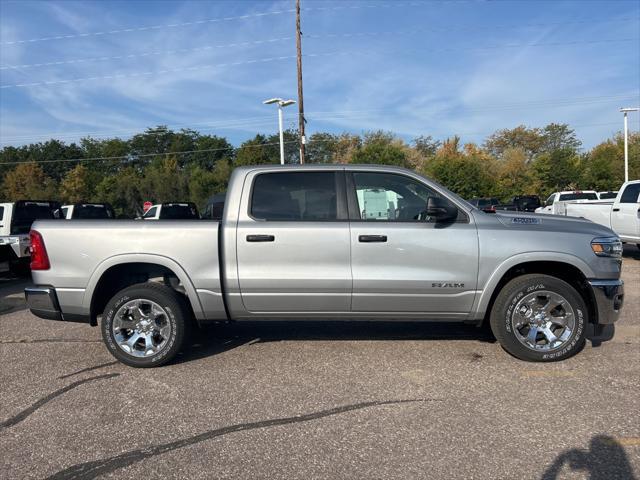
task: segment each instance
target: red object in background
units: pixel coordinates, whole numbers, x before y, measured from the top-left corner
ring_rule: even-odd
[[[143,210],[145,214],[152,206],[153,205],[152,202],[148,201],[145,201],[143,205]]]
[[[35,230],[30,230],[30,249],[31,257],[30,266],[31,270],[48,270],[50,267],[49,259],[46,250],[43,239],[41,234]]]

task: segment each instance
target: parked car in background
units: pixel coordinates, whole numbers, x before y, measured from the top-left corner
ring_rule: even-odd
[[[522,195],[518,196],[512,197],[511,202],[507,204],[502,204],[494,206],[495,210],[510,211],[515,211],[534,212],[541,204],[539,197],[534,195]]]
[[[569,191],[555,192],[548,197],[543,206],[535,209],[535,213],[552,214],[557,214],[564,215],[564,202],[569,201],[581,201],[598,200],[598,196],[596,191],[588,190],[590,191]]]
[[[598,192],[598,199],[602,200],[611,199],[615,199],[618,193],[618,191],[608,191],[604,192]]]
[[[500,205],[500,200],[494,197],[489,198],[473,198],[467,202],[471,203],[470,204],[479,209],[488,212],[495,212],[495,207]]]
[[[165,202],[167,203],[157,204],[152,206],[145,213],[142,218],[144,220],[164,220],[169,219],[178,220],[201,219],[196,205],[192,202]]]
[[[64,205],[61,208],[61,217],[65,219],[115,219],[115,212],[109,203],[77,203],[76,204]]]
[[[624,183],[613,201],[607,200],[581,203],[565,202],[565,215],[587,219],[610,228],[626,243],[636,243],[640,249],[640,179]]]
[[[59,218],[58,210],[60,206],[59,202],[49,201],[22,200],[17,202],[0,204],[0,271],[9,269],[17,271],[26,270],[30,255],[30,249],[29,231],[34,220],[41,219],[52,219]]]
[[[134,221],[36,222],[31,233],[33,246],[32,273],[34,285],[26,289],[28,307],[41,318],[99,324],[106,347],[119,360],[131,366],[148,367],[165,364],[185,345],[194,320],[202,326],[210,322],[273,320],[420,320],[489,323],[501,346],[516,357],[531,361],[564,360],[580,351],[589,332],[596,332],[619,319],[625,289],[620,279],[622,244],[610,229],[585,220],[511,212],[489,214],[475,208],[442,186],[410,170],[384,165],[308,165],[236,167],[230,178],[222,221],[149,222],[145,225]],[[373,199],[364,192],[378,192]]]

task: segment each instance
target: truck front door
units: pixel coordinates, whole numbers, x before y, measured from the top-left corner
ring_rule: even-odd
[[[619,201],[616,201],[612,207],[611,216],[611,228],[626,241],[640,243],[640,219],[639,215],[640,203],[640,183],[632,183],[627,185],[621,193]]]
[[[478,262],[478,239],[476,227],[466,213],[460,212],[457,221],[446,224],[436,224],[424,215],[429,196],[444,197],[438,191],[414,178],[397,173],[346,171],[351,223],[352,272],[353,280],[352,312],[377,312],[387,316],[391,313],[419,314],[425,318],[458,319],[465,318],[472,308],[477,286]],[[375,202],[367,201],[374,196]]]
[[[250,187],[249,199],[245,196],[238,216],[237,235],[237,261],[240,292],[244,308],[254,316],[279,314],[290,315],[316,313],[349,313],[351,298],[351,281],[349,224],[346,206],[343,171],[328,170],[304,171],[259,172],[247,178],[245,188]]]

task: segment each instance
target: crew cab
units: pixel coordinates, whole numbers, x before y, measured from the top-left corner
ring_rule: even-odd
[[[180,219],[185,220],[196,219],[200,218],[197,207],[194,202],[169,202],[165,203],[153,205],[146,211],[142,217],[143,220],[163,220],[168,219],[175,220]]]
[[[581,203],[566,202],[564,206],[565,215],[584,218],[612,229],[620,237],[623,242],[634,243],[640,248],[640,180],[625,182],[613,201],[605,200]]]
[[[532,361],[561,360],[579,352],[587,336],[618,320],[625,294],[621,274],[621,240],[608,228],[585,220],[514,212],[485,213],[436,183],[410,170],[385,166],[347,165],[268,166],[235,168],[230,179],[221,220],[113,221],[36,222],[31,230],[33,287],[25,289],[28,306],[35,315],[47,319],[86,322],[100,327],[106,347],[120,362],[140,368],[167,363],[184,345],[193,323],[315,319],[466,322],[480,325],[487,320],[503,348],[520,359]]]
[[[61,208],[61,217],[65,219],[114,219],[115,215],[114,211],[110,204],[106,203],[74,203],[76,204],[63,205]]]
[[[597,192],[589,190],[590,191],[566,191],[556,192],[550,195],[545,202],[545,204],[535,209],[535,213],[549,214],[564,215],[564,202],[571,201],[585,201],[598,200],[598,196]]]
[[[30,254],[29,231],[34,220],[39,219],[50,219],[57,218],[56,213],[59,203],[50,201],[21,200],[13,203],[0,203],[0,271],[9,269],[19,271],[28,262]]]

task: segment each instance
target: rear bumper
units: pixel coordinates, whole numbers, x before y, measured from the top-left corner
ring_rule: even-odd
[[[27,306],[34,315],[41,318],[51,320],[59,320],[71,322],[91,323],[89,315],[85,315],[72,313],[63,313],[61,308],[55,288],[48,286],[35,285],[35,286],[25,288],[25,295]]]
[[[25,290],[25,295],[27,306],[33,314],[43,319],[58,320],[62,320],[63,319],[56,293],[54,288],[42,286],[26,287]]]
[[[589,280],[588,282],[593,292],[596,304],[598,318],[597,323],[602,325],[615,323],[618,319],[623,305],[624,297],[624,284],[622,280]]]

